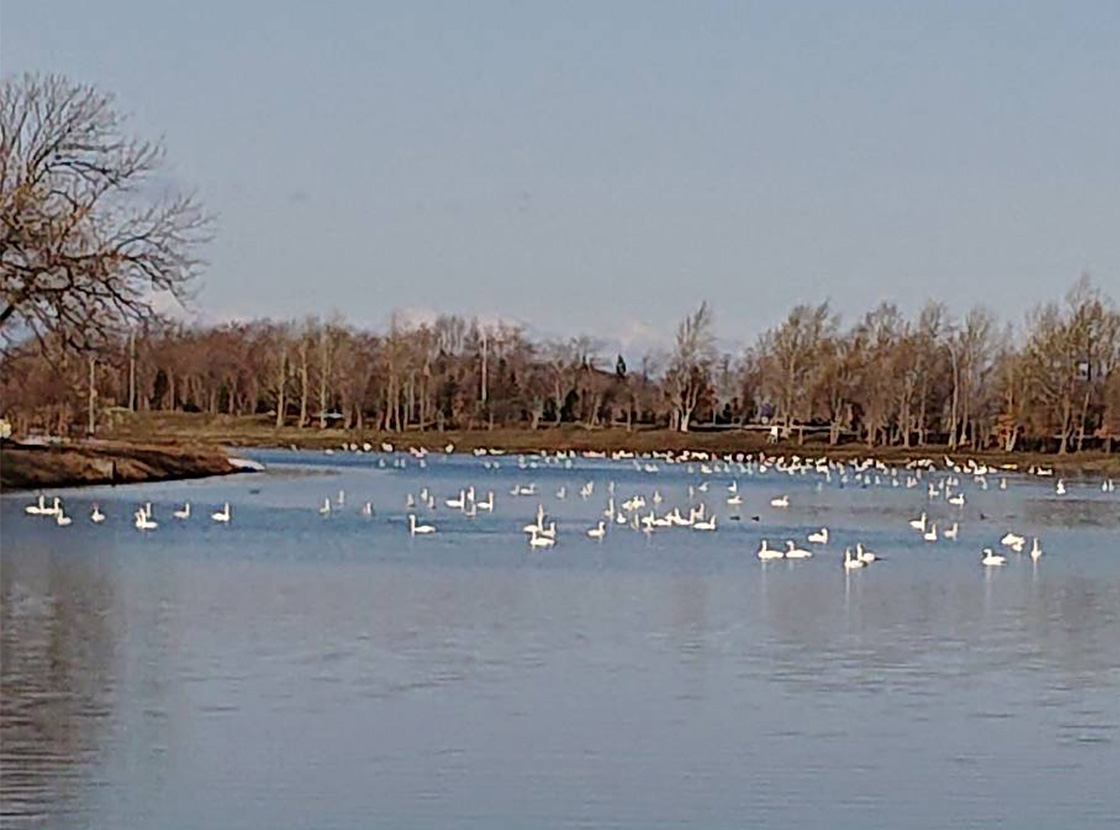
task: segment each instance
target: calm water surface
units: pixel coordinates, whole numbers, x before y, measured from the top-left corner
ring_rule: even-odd
[[[497,472],[468,457],[432,457],[426,469],[378,467],[379,457],[268,452],[268,473],[213,480],[62,492],[73,526],[24,515],[27,493],[0,498],[3,826],[55,828],[767,827],[1117,827],[1120,809],[1120,496],[1080,482],[1059,498],[1050,482],[1013,480],[1006,491],[965,485],[966,507],[928,501],[924,488],[816,485],[814,476],[702,474],[678,464],[649,473],[599,460],[525,469],[508,457]],[[601,545],[583,535],[605,506],[607,482],[616,480],[618,500],[659,489],[669,505],[687,503],[687,487],[707,479],[720,521],[716,534],[676,529],[647,535],[613,527]],[[1041,536],[1047,553],[1037,565],[1012,554],[1006,568],[982,569],[978,556],[1010,528]],[[778,545],[828,525],[834,538],[809,561],[760,564],[753,554],[763,536]],[[439,528],[433,537],[408,537],[404,496],[427,484],[441,507],[419,515]],[[497,493],[495,515],[469,519],[441,504],[468,484]],[[531,552],[521,531],[541,501],[560,526],[556,549]],[[961,520],[959,541],[926,544],[905,522],[925,508],[937,522]],[[887,560],[849,575],[839,565],[843,548],[861,539]],[[131,512],[150,499],[160,527],[147,535],[131,527]],[[743,495],[742,521],[730,521],[726,485],[736,477]],[[228,499],[234,514],[229,527],[210,522],[207,514]],[[345,489],[346,507],[324,518],[316,506]],[[185,499],[194,503],[196,518],[177,523],[170,511]],[[512,484],[537,482],[542,497],[511,497]],[[95,500],[110,517],[101,527],[86,519]],[[779,493],[790,493],[790,510],[766,506]],[[587,480],[596,484],[589,500],[575,492]],[[377,512],[368,519],[358,509],[368,498]]]

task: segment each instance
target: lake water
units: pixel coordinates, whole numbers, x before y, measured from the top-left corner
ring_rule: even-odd
[[[1006,490],[961,482],[968,504],[957,508],[917,487],[824,483],[815,475],[727,472],[658,463],[656,473],[598,459],[521,468],[511,456],[495,471],[473,457],[430,456],[427,466],[378,467],[379,455],[261,452],[268,472],[222,479],[61,492],[72,526],[24,514],[28,493],[0,498],[2,615],[1,759],[4,827],[100,828],[759,827],[797,828],[1116,827],[1120,817],[1120,493],[1101,493],[1098,482],[1075,482],[1059,497],[1051,480],[1012,478]],[[711,482],[703,498],[720,516],[716,533],[677,528],[647,534],[612,525],[602,543],[584,535],[602,514],[612,480],[617,502],[658,489],[669,506],[688,504],[688,486]],[[808,561],[760,563],[754,555],[762,537],[778,547],[826,524],[833,538]],[[1046,553],[1039,562],[1009,552],[1006,567],[984,568],[978,558],[1009,529],[1041,537]],[[470,484],[495,492],[495,514],[468,518],[442,504]],[[404,497],[427,485],[439,500],[439,509],[417,513],[438,532],[410,538]],[[522,530],[540,503],[559,525],[556,548],[532,551]],[[942,527],[959,519],[959,540],[928,543],[906,523],[924,509]],[[843,549],[860,540],[885,559],[854,573],[841,568]],[[145,534],[132,527],[132,512],[150,500],[159,529]],[[727,485],[736,479],[744,501],[740,521],[731,521]],[[346,505],[323,517],[317,507],[342,489]],[[226,500],[233,508],[229,526],[207,518]],[[510,487],[532,481],[543,495],[511,497]],[[170,512],[188,499],[196,517],[176,522]],[[87,520],[95,500],[109,517],[101,526]],[[769,508],[769,499],[788,492],[790,509]]]

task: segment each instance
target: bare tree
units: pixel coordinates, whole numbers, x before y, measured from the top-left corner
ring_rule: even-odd
[[[111,96],[56,75],[27,75],[6,79],[0,87],[0,332],[9,341],[30,334],[72,347],[85,348],[117,331],[155,316],[154,304],[161,293],[183,301],[201,265],[195,251],[208,237],[210,225],[193,196],[176,195],[152,200],[152,177],[165,157],[162,145],[130,136]]]
[[[681,432],[688,432],[693,413],[710,382],[712,366],[715,356],[714,335],[712,331],[713,319],[712,311],[706,302],[702,302],[698,309],[686,317],[678,326],[674,350],[667,377],[673,408],[675,428]]]

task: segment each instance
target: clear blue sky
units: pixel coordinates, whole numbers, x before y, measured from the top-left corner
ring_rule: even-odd
[[[862,2],[235,2],[5,1],[0,19],[0,65],[4,71],[58,71],[116,92],[138,131],[166,137],[173,180],[195,188],[220,221],[198,306],[211,317],[343,312],[356,323],[381,324],[393,308],[501,315],[533,322],[540,333],[588,332],[643,341],[647,328],[668,332],[684,308],[706,298],[716,303],[721,336],[746,342],[797,302],[829,298],[849,317],[887,298],[912,311],[931,295],[959,310],[979,302],[1016,321],[1035,302],[1060,295],[1082,269],[1120,300],[1120,2]]]

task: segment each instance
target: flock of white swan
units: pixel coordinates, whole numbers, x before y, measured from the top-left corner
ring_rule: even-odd
[[[648,534],[673,529],[712,533],[718,530],[717,514],[709,504],[723,502],[728,510],[727,521],[741,521],[745,500],[739,485],[740,478],[813,476],[818,492],[826,486],[923,488],[930,503],[939,500],[960,511],[966,504],[965,483],[984,491],[995,478],[999,489],[1007,489],[1007,473],[1018,472],[1013,465],[997,469],[969,460],[960,465],[946,457],[941,468],[928,458],[893,467],[873,458],[849,461],[741,455],[717,456],[702,452],[654,453],[640,457],[628,452],[615,452],[608,457],[615,462],[629,462],[638,473],[657,474],[663,465],[682,465],[695,482],[687,487],[687,503],[669,506],[658,487],[623,494],[617,482],[609,479],[599,521],[584,530],[586,537],[601,543],[612,533],[627,530]],[[422,537],[437,533],[437,511],[451,511],[469,519],[495,514],[496,500],[492,488],[484,494],[473,483],[440,500],[428,485],[404,496],[409,536]],[[552,549],[559,540],[557,521],[548,515],[538,483],[516,483],[509,492],[511,501],[537,500],[533,519],[522,528],[530,549]],[[764,538],[755,554],[759,561],[804,560],[829,550],[831,538],[828,526],[808,532],[803,542],[790,538],[775,548]],[[1035,563],[1044,555],[1041,540],[1010,530],[981,551],[980,562],[985,568],[1005,565],[1009,558],[1003,552],[1027,555]],[[908,524],[927,543],[957,540],[961,526],[960,519],[940,528],[924,510]],[[24,509],[27,514],[48,518],[62,528],[73,523],[60,498],[41,495]],[[517,469],[527,472],[551,465],[573,470],[576,452],[517,456]],[[390,445],[383,445],[377,467],[405,468],[412,462],[422,469],[427,466],[425,449],[396,454]],[[864,568],[880,560],[880,556],[860,542],[844,548],[841,564],[846,571]],[[144,532],[156,531],[159,525],[149,501],[137,507],[132,516],[135,529]],[[317,511],[326,518],[345,509],[346,495],[342,489],[333,500],[326,496]],[[495,471],[509,460],[494,458],[506,454],[497,450],[475,450],[485,471]],[[229,525],[233,518],[229,502],[210,514],[210,521]],[[773,511],[787,510],[792,502],[787,492],[769,498],[767,505]],[[597,482],[588,479],[574,494],[585,501],[594,498]],[[174,521],[189,521],[193,514],[189,501],[171,513]],[[106,516],[95,502],[88,519],[96,525],[105,521]],[[1026,474],[1037,477],[1054,476],[1051,469],[1032,467]],[[1060,477],[1053,488],[1056,496],[1065,496],[1069,486]],[[374,516],[372,501],[363,502],[359,511],[366,518]],[[563,484],[552,493],[556,501],[568,498],[568,488]],[[1099,486],[1103,493],[1115,492],[1114,481],[1106,478]],[[717,476],[725,480],[726,495],[716,495]],[[584,452],[582,458],[607,459],[606,453]],[[359,452],[373,448],[347,445],[342,449]],[[750,521],[761,522],[761,515],[749,516]]]

